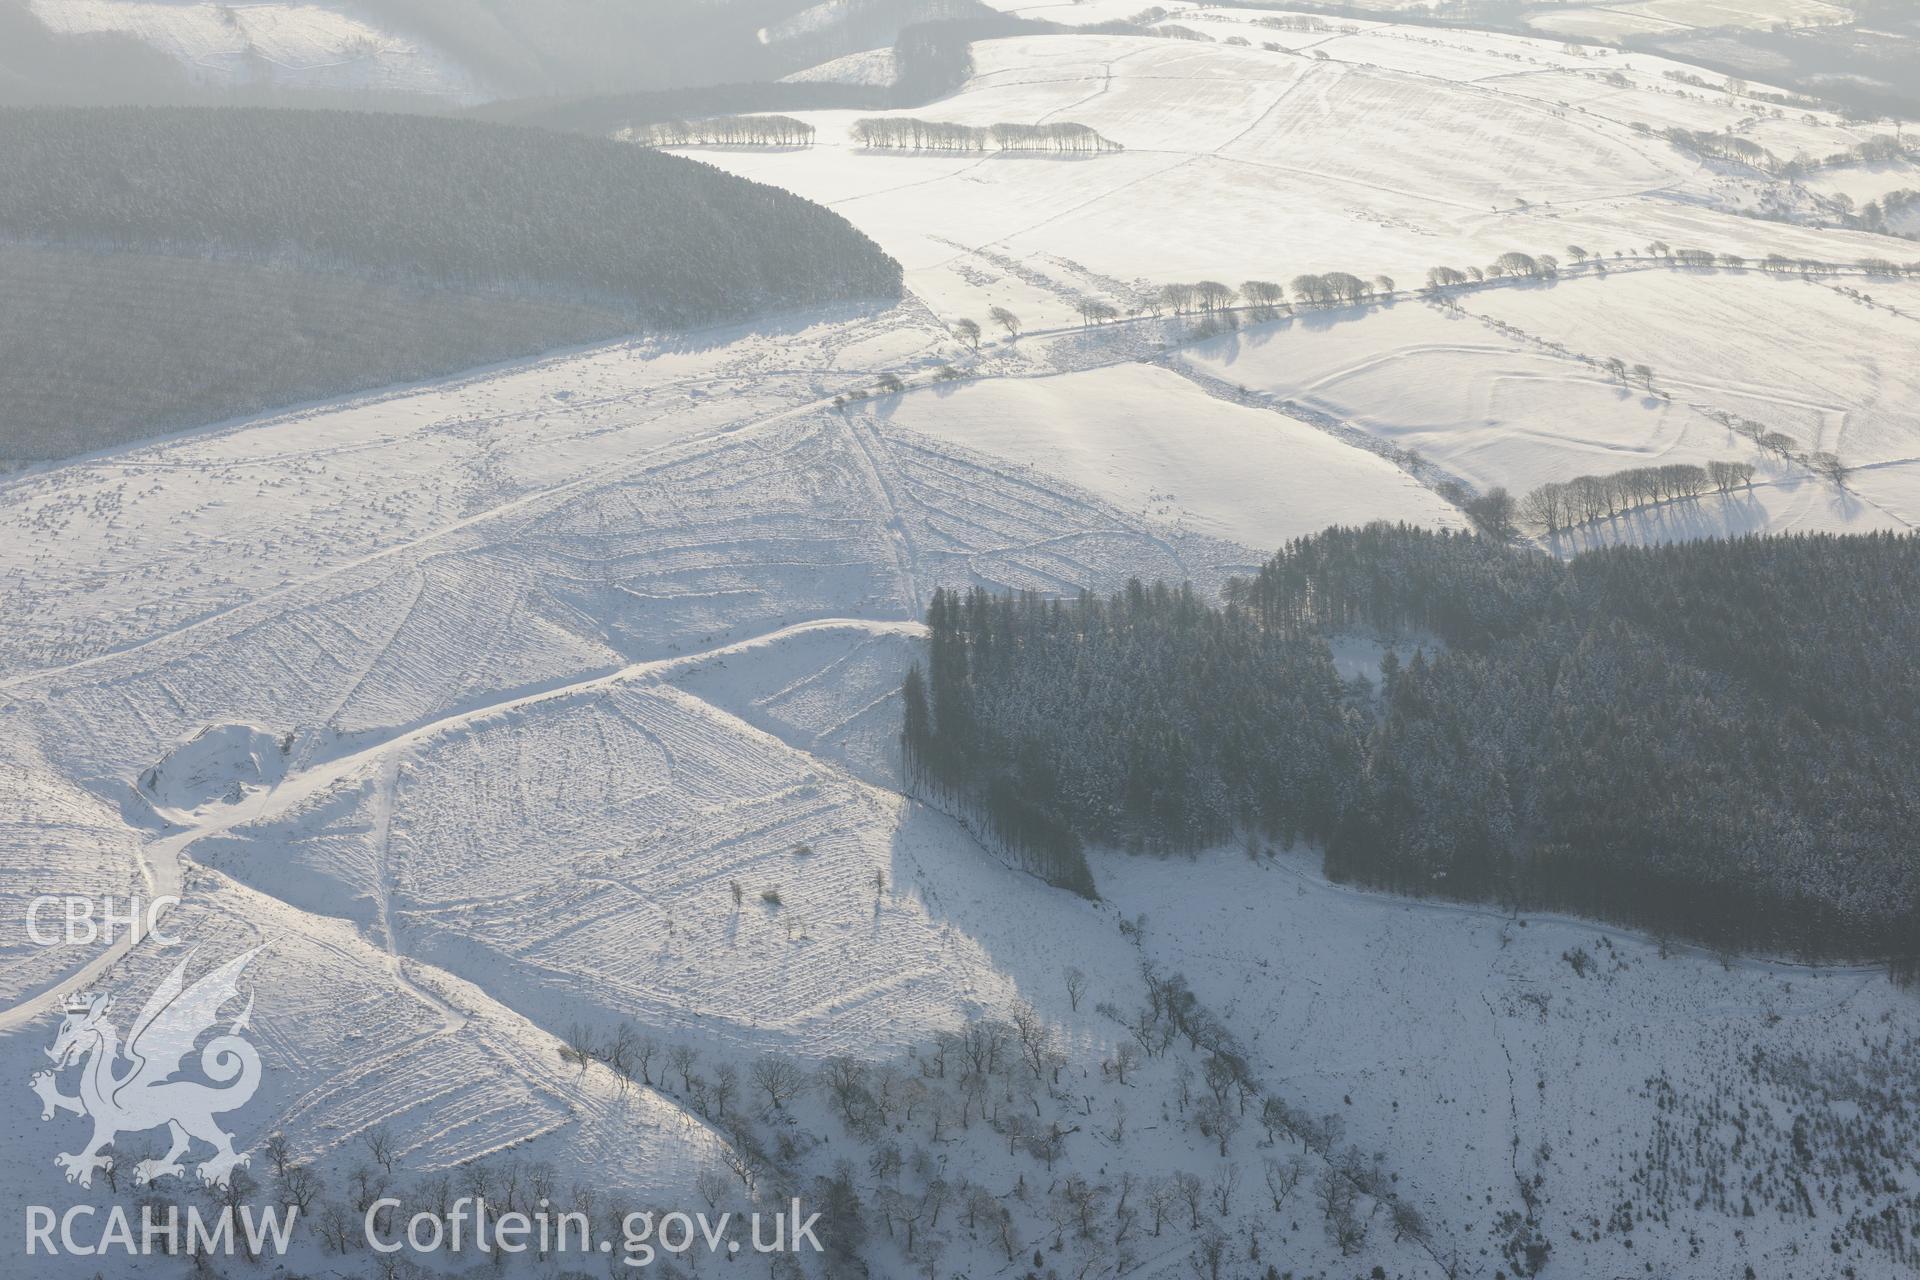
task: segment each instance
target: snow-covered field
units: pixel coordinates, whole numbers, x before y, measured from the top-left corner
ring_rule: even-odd
[[[169,0],[31,0],[31,10],[49,29],[69,36],[111,31],[130,34],[175,58],[198,80],[216,86],[266,84],[286,88],[346,90],[415,94],[467,104],[486,96],[471,74],[453,60],[411,38],[374,26],[347,7],[276,0],[260,3],[227,4]]]
[[[1154,521],[1259,548],[1270,548],[1370,510],[1379,518],[1435,526],[1459,525],[1459,513],[1383,459],[1349,447],[1296,420],[1210,398],[1204,391],[1163,368],[1136,364],[1053,376],[997,379],[911,392],[885,413],[890,423],[987,453],[1010,464],[1055,476],[1101,494],[1124,509]]]
[[[1806,178],[1808,188],[1830,195],[1845,195],[1856,207],[1881,199],[1891,192],[1920,190],[1920,165],[1909,159],[1833,166],[1817,169]],[[1911,227],[1898,228],[1911,231]]]
[[[1249,46],[1079,34],[982,42],[971,84],[918,115],[967,122],[1083,120],[1128,149],[1092,158],[863,154],[845,141],[847,113],[817,112],[818,147],[702,158],[830,203],[904,261],[912,297],[897,308],[615,345],[229,424],[0,478],[0,1074],[16,1081],[1,1188],[9,1204],[107,1203],[128,1192],[68,1186],[52,1159],[81,1140],[77,1117],[44,1122],[28,1086],[73,985],[117,991],[126,1014],[191,947],[203,962],[266,944],[249,977],[264,1084],[234,1126],[245,1150],[279,1130],[341,1190],[384,1128],[410,1176],[535,1165],[622,1202],[695,1207],[738,1142],[701,1079],[776,1050],[812,1069],[853,1054],[911,1098],[891,1129],[904,1168],[880,1172],[816,1089],[763,1121],[811,1174],[852,1158],[875,1205],[965,1173],[1013,1216],[1017,1249],[959,1208],[874,1229],[875,1275],[929,1274],[901,1223],[944,1243],[931,1275],[1099,1274],[1183,1275],[1205,1219],[1239,1250],[1222,1276],[1494,1276],[1524,1210],[1553,1244],[1549,1275],[1884,1276],[1901,1264],[1857,1227],[1908,1193],[1911,1169],[1848,1170],[1847,1135],[1914,1141],[1916,1007],[1879,972],[1716,958],[1586,923],[1400,900],[1327,884],[1308,850],[1215,850],[1192,862],[1095,854],[1098,904],[1043,886],[900,787],[897,693],[936,587],[1113,591],[1135,576],[1215,590],[1289,538],[1371,518],[1461,528],[1445,482],[1513,489],[1654,462],[1752,461],[1752,491],[1620,519],[1565,544],[1762,531],[1908,529],[1920,515],[1919,293],[1910,279],[1677,268],[1648,243],[1839,262],[1903,255],[1885,238],[1739,216],[1766,181],[1689,158],[1631,125],[1746,128],[1752,106],[1661,78],[1662,63],[1512,37],[1370,24],[1303,37],[1224,8],[1173,20],[1246,34]],[[1428,1225],[1424,1242],[1382,1213],[1346,1253],[1323,1230],[1313,1188],[1328,1162],[1247,1114],[1223,1157],[1190,1123],[1202,1057],[1183,1041],[1133,1054],[1147,974],[1179,974],[1247,1048],[1255,1074]],[[1337,269],[1396,278],[1382,303],[1232,323],[1141,312],[1083,327],[1082,296],[1132,306],[1163,283]],[[1026,1001],[1056,1035],[1026,1094],[975,1098],[931,1056],[938,1033]],[[38,946],[26,934],[34,894],[178,895],[166,945]],[[574,1027],[621,1023],[701,1055],[632,1089],[562,1058]],[[1105,1215],[1171,1173],[1195,1173],[1205,1191],[1096,1255],[1053,1192],[1093,1183]],[[1433,264],[1483,265],[1510,248],[1563,256],[1555,283],[1494,282],[1435,302],[1413,294]],[[1730,432],[1715,412],[1750,418],[1855,467],[1843,488]],[[989,1104],[1055,1127],[1056,1153],[978,1118]],[[1819,114],[1789,125],[1829,152],[1860,133]],[[309,1240],[296,1272],[362,1274]],[[1264,1177],[1299,1156],[1304,1180],[1282,1197]],[[1651,368],[1651,389],[1609,375],[1608,357]],[[69,1257],[32,1274],[91,1277],[101,1262]],[[1804,1213],[1782,1169],[1813,1167]],[[987,324],[991,303],[1019,313],[1020,336]],[[1572,264],[1571,244],[1614,263],[1604,275]],[[988,326],[977,352],[953,327],[964,316]],[[17,1215],[0,1228],[0,1257],[22,1248]]]
[[[1752,490],[1672,509],[1626,516],[1588,533],[1604,539],[1657,540],[1763,532],[1909,530],[1920,517],[1906,493],[1838,490],[1797,463],[1765,453],[1711,415],[1716,411],[1759,420],[1809,450],[1833,450],[1880,481],[1920,466],[1920,389],[1901,350],[1920,327],[1916,317],[1849,298],[1827,283],[1748,272],[1694,273],[1651,268],[1462,295],[1456,309],[1411,302],[1333,322],[1268,325],[1196,344],[1184,353],[1186,363],[1272,399],[1299,402],[1419,454],[1479,489],[1502,485],[1518,495],[1546,482],[1669,462],[1743,461],[1759,468]],[[1654,370],[1653,392],[1610,376],[1601,363],[1611,357]]]
[[[1677,32],[1697,28],[1768,28],[1781,23],[1802,26],[1847,22],[1851,17],[1850,9],[1827,0],[1641,0],[1624,4],[1544,6],[1526,17],[1529,25],[1545,32],[1608,39],[1631,34]]]
[[[1125,308],[1164,283],[1209,278],[1229,283],[1338,269],[1413,286],[1435,265],[1482,265],[1504,252],[1635,251],[1653,240],[1758,258],[1770,253],[1842,262],[1883,254],[1881,237],[1742,217],[1749,208],[1801,209],[1807,199],[1748,170],[1694,157],[1633,127],[1768,132],[1763,144],[1782,155],[1839,151],[1866,135],[1830,114],[1775,120],[1744,100],[1665,79],[1672,61],[1508,36],[1373,24],[1310,34],[1259,28],[1248,11],[1215,10],[1210,18],[1251,40],[1248,46],[1108,35],[1024,37],[977,43],[975,76],[959,94],[911,114],[963,123],[1080,121],[1124,146],[1124,153],[1091,157],[865,151],[846,136],[855,112],[807,112],[820,141],[804,151],[701,153],[713,163],[826,203],[864,228],[905,265],[910,286],[943,317],[983,316],[987,305],[1006,305],[1035,327],[1072,324],[1078,298],[1093,295]],[[1312,39],[1270,51],[1260,44],[1306,34]]]
[[[1818,281],[1770,278],[1757,272],[1715,273],[1709,278],[1682,272],[1644,272],[1569,283],[1564,289],[1502,291],[1467,300],[1465,308],[1579,352],[1647,363],[1680,400],[1704,403],[1768,421],[1812,448],[1831,449],[1864,466],[1920,456],[1920,371],[1904,355],[1920,337],[1919,293],[1909,284],[1853,279],[1845,283],[1875,296],[1883,305],[1871,305]]]

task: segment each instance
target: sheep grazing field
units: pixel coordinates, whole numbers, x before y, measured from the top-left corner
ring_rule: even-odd
[[[261,1087],[230,1125],[262,1195],[302,1167],[323,1183],[285,1260],[219,1259],[228,1276],[648,1275],[611,1253],[385,1259],[359,1242],[359,1219],[378,1196],[578,1207],[604,1239],[635,1209],[735,1212],[802,1197],[851,1247],[793,1258],[659,1256],[660,1275],[1490,1279],[1510,1276],[1895,1277],[1920,1261],[1920,1005],[1876,963],[1802,963],[1564,915],[1379,892],[1329,880],[1313,844],[1258,834],[1188,855],[1088,848],[1093,897],[1041,882],[980,816],[915,776],[900,747],[937,594],[981,587],[1067,599],[1161,580],[1216,601],[1290,539],[1374,520],[1463,532],[1497,490],[1519,501],[1515,542],[1547,554],[1758,533],[1910,533],[1920,513],[1920,246],[1895,234],[1913,154],[1862,159],[1890,126],[1767,99],[1774,89],[1568,35],[1831,18],[1822,0],[1668,0],[1556,9],[1535,37],[1428,22],[1100,1],[999,6],[1066,29],[978,39],[958,89],[915,107],[785,110],[780,132],[625,131],[840,213],[904,267],[903,299],[615,342],[177,433],[0,474],[0,1040],[7,1205],[136,1204],[134,1139],[83,1187],[54,1162],[81,1140],[77,1117],[43,1121],[30,1087],[74,989],[114,990],[123,1024],[184,957],[199,967],[263,946],[247,975]],[[61,30],[127,29],[221,76],[264,55],[304,77],[337,52],[383,83],[461,98],[473,81],[359,10],[34,0]],[[175,899],[164,940],[53,948],[31,940],[30,903],[46,894]],[[1447,642],[1358,628],[1337,638],[1330,696],[1360,718],[1380,684]],[[35,1277],[187,1276],[188,1260],[64,1255],[33,1258]],[[791,78],[872,87],[893,73],[885,48]],[[1528,522],[1541,493],[1593,492],[1610,509]],[[25,1251],[22,1215],[7,1212],[0,1256]],[[1668,468],[1665,490],[1605,478]]]

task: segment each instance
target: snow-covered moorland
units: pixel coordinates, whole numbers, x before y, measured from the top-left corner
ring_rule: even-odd
[[[1657,137],[1668,123],[1834,152],[1875,132],[1818,109],[1782,115],[1665,77],[1660,60],[1550,41],[1384,22],[1260,25],[1266,9],[1169,14],[1212,40],[1060,33],[981,41],[961,91],[910,114],[967,125],[1085,123],[1126,150],[1089,156],[868,152],[847,137],[855,112],[809,112],[811,148],[702,150],[700,159],[830,205],[903,263],[907,301],[612,344],[175,435],[0,476],[0,1061],[12,1102],[0,1110],[0,1275],[188,1276],[186,1258],[26,1254],[31,1206],[218,1203],[192,1176],[136,1182],[163,1135],[129,1130],[81,1185],[55,1157],[81,1150],[87,1124],[34,1083],[75,989],[112,994],[120,1032],[183,958],[192,976],[259,945],[243,984],[261,1084],[224,1122],[250,1160],[233,1196],[307,1202],[286,1258],[217,1260],[218,1275],[637,1275],[621,1255],[375,1254],[360,1225],[382,1195],[444,1219],[457,1196],[583,1212],[604,1240],[630,1211],[820,1210],[825,1254],[657,1257],[651,1274],[1097,1277],[1896,1276],[1920,1260],[1915,999],[1880,967],[1720,953],[1574,918],[1398,897],[1328,882],[1316,852],[1255,836],[1183,858],[1091,850],[1095,900],[1044,885],[901,770],[901,694],[935,590],[981,586],[1063,597],[1161,579],[1213,597],[1289,538],[1372,519],[1464,530],[1477,497],[1655,464],[1747,463],[1751,484],[1516,538],[1545,552],[1754,532],[1910,530],[1920,511],[1915,282],[1861,261],[1920,256],[1892,237],[1829,225],[1804,186]],[[176,898],[159,937],[42,946],[28,917],[37,896]],[[1373,676],[1432,637],[1350,634],[1334,652],[1341,677]],[[1366,297],[1314,306],[1296,276],[1353,274]],[[205,43],[194,6],[154,6],[153,30]],[[1208,305],[1164,287],[1205,280],[1235,292]],[[41,4],[76,24],[112,7]],[[1487,272],[1507,252],[1537,269]]]
[[[258,4],[172,3],[153,0],[32,0],[32,12],[51,30],[66,35],[125,31],[176,59],[198,81],[213,85],[268,85],[283,89],[356,90],[414,94],[469,104],[485,97],[474,75],[452,58],[415,39],[388,30],[345,7],[320,4]]]

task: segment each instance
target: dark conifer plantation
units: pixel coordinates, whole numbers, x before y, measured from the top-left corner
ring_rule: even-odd
[[[982,802],[997,794],[1035,828],[1045,819],[1084,839],[1147,850],[1186,850],[1248,832],[1321,843],[1329,875],[1404,892],[1580,912],[1722,945],[1818,956],[1905,957],[1920,948],[1920,801],[1920,539],[1887,535],[1766,538],[1599,551],[1565,563],[1475,537],[1378,525],[1331,531],[1291,544],[1213,607],[1183,589],[1135,585],[1112,600],[941,595],[930,614],[930,687],[909,692],[908,752],[917,778]],[[1378,688],[1340,685],[1326,637],[1356,627],[1415,639],[1421,651],[1385,665]]]
[[[631,144],[525,128],[408,115],[239,108],[0,108],[0,451],[0,463],[59,457],[163,432],[631,333],[736,322],[772,313],[884,305],[901,295],[901,267],[838,214],[785,192]]]
[[[690,326],[849,299],[898,298],[901,268],[843,218],[811,202],[689,160],[607,140],[423,116],[261,109],[0,109],[0,234],[29,243],[229,258],[373,275],[385,281],[509,292],[608,308],[649,326]]]
[[[915,781],[981,806],[988,826],[1009,845],[1037,855],[1040,874],[1056,883],[1091,884],[1078,844],[1080,837],[1152,851],[1197,849],[1249,823],[1291,837],[1326,838],[1341,811],[1338,800],[1356,766],[1359,731],[1323,645],[1254,625],[1246,613],[1212,610],[1189,590],[1137,584],[1110,600],[1047,601],[1035,596],[937,593],[929,614],[929,674],[924,695],[918,670],[909,675],[905,743]]]

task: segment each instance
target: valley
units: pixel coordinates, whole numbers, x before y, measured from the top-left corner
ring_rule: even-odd
[[[1246,7],[1085,4],[1014,8],[1046,22],[1140,28],[978,39],[961,89],[911,110],[799,110],[813,145],[676,147],[692,161],[823,205],[898,264],[903,296],[872,298],[806,260],[808,295],[767,299],[771,266],[688,325],[569,330],[475,368],[110,439],[0,473],[0,1064],[18,1086],[0,1124],[17,1156],[0,1178],[8,1204],[136,1203],[131,1176],[75,1187],[55,1164],[80,1122],[43,1123],[27,1088],[73,989],[116,990],[125,1018],[184,956],[198,969],[260,945],[247,982],[264,1083],[232,1127],[262,1196],[291,1161],[323,1180],[288,1276],[494,1274],[495,1258],[383,1259],[357,1238],[375,1186],[418,1208],[453,1191],[578,1208],[606,1232],[631,1210],[749,1207],[857,1192],[860,1245],[771,1275],[1146,1277],[1896,1276],[1920,1260],[1915,1001],[1884,963],[1741,953],[1574,916],[1380,891],[1328,878],[1319,847],[1258,833],[1188,854],[1087,847],[1093,897],[1043,884],[965,807],[902,764],[902,682],[923,663],[935,592],[1119,593],[1159,581],[1216,600],[1296,538],[1377,521],[1461,534],[1483,526],[1480,499],[1637,467],[1742,463],[1748,482],[1510,535],[1539,555],[1772,534],[1912,534],[1920,512],[1919,249],[1845,220],[1828,192],[1881,196],[1900,175],[1833,164],[1804,180],[1675,145],[1669,126],[1751,140],[1776,156],[1840,153],[1892,128],[1673,77],[1690,63],[1556,38]],[[476,81],[428,47],[318,6],[245,6],[242,28],[293,58],[346,38],[379,42],[378,76],[460,100]],[[967,125],[1083,123],[1125,149],[1083,155],[861,148],[853,121],[894,115]],[[43,947],[28,939],[29,902],[60,894],[179,896],[165,923],[181,946]],[[132,30],[179,56],[225,58],[214,6],[35,2],[52,26]],[[1339,678],[1376,681],[1439,639],[1360,628],[1333,638]],[[1704,20],[1700,4],[1567,8],[1555,33]],[[34,1276],[189,1275],[189,1261],[34,1257]],[[506,1275],[634,1274],[615,1256],[500,1260]],[[884,59],[864,50],[804,74],[857,82]],[[733,1275],[730,1259],[664,1258],[659,1274]],[[1365,296],[1318,300],[1310,290],[1342,272]],[[229,1258],[218,1275],[267,1275],[278,1263]],[[1783,21],[1835,7],[1770,0]],[[9,1210],[0,1253],[28,1245]]]

